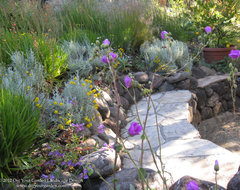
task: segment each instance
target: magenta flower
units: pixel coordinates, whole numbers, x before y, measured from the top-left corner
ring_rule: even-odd
[[[132,79],[128,76],[126,76],[124,80],[125,85],[128,89],[129,88],[132,86]]]
[[[238,59],[240,56],[240,51],[238,50],[231,50],[231,53],[230,51],[229,57],[231,57],[233,59]]]
[[[103,42],[104,45],[108,45],[109,46],[110,45],[110,41],[107,39],[106,38]]]
[[[101,62],[108,64],[109,64],[108,60],[106,55],[105,55],[101,58]]]
[[[110,57],[109,58],[105,55],[101,58],[101,62],[108,64],[111,62],[115,62],[114,61],[117,57],[117,55],[115,53],[111,52],[109,54]]]
[[[115,53],[111,52],[108,54],[111,56],[110,59],[111,62],[115,62],[114,61],[117,57],[117,55]]]
[[[138,134],[142,131],[142,127],[139,123],[135,122],[132,122],[132,123],[129,129],[128,130],[129,135],[131,136],[140,135]]]
[[[209,26],[207,26],[206,28],[205,26],[205,31],[206,33],[210,33],[212,30],[213,29]]]
[[[200,188],[197,183],[193,180],[192,180],[186,185],[186,189],[189,190],[199,190]]]
[[[98,128],[98,133],[103,133],[104,131],[104,125],[102,123]]]
[[[167,31],[162,31],[161,34],[161,38],[164,39],[165,39],[165,34],[169,34],[168,33]]]

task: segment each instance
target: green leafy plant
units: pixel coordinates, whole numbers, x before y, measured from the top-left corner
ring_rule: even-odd
[[[237,34],[237,28],[235,22],[240,13],[237,7],[238,1],[236,0],[220,1],[222,0],[210,0],[208,1],[196,0],[196,4],[190,7],[190,10],[184,13],[186,19],[187,17],[192,25],[189,25],[189,30],[196,32],[200,30],[203,30],[206,26],[210,26],[212,29],[212,34],[210,35],[211,43],[209,43],[209,47],[225,47]]]
[[[19,170],[20,166],[26,164],[26,158],[33,149],[35,147],[33,146],[39,136],[39,128],[40,126],[39,121],[41,110],[33,108],[33,101],[30,99],[20,94],[11,92],[12,91],[2,88],[1,87],[0,94],[0,142],[1,140],[0,149],[0,173],[2,177],[6,177],[11,174],[13,170]]]
[[[33,49],[35,53],[37,60],[44,65],[44,67],[47,73],[47,77],[50,78],[54,78],[59,76],[66,70],[67,66],[68,57],[68,53],[63,50],[61,46],[59,46],[55,38],[50,39],[46,37],[39,37],[41,38],[36,38],[34,42],[34,47]]]

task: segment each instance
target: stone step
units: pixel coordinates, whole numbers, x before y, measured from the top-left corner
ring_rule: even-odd
[[[161,168],[160,155],[159,137],[160,137],[162,157],[162,161],[164,165],[169,185],[185,175],[189,175],[204,180],[214,182],[215,176],[213,168],[216,159],[220,164],[218,183],[224,187],[237,171],[240,161],[240,156],[233,153],[209,141],[201,139],[199,133],[193,125],[188,122],[190,116],[189,109],[189,103],[192,98],[191,92],[184,90],[161,93],[158,93],[151,96],[156,109],[158,120],[158,125],[156,125],[156,118],[154,112],[153,105],[151,105],[149,112],[149,117],[146,126],[146,133],[151,144],[153,153],[155,156],[158,167]],[[136,136],[130,137],[128,134],[128,129],[132,121],[138,121],[135,106],[133,105],[128,112],[128,125],[122,130],[121,134],[126,143],[133,160],[139,165],[139,162],[141,154],[141,134]],[[152,153],[146,139],[144,145],[144,162],[143,166],[155,170],[157,170],[152,157]],[[145,119],[147,108],[147,101],[143,98],[138,104],[139,116],[142,123]],[[124,155],[123,164],[123,168],[129,168],[134,167],[134,165],[126,154]]]

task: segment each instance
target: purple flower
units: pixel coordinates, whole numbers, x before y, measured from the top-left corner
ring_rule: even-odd
[[[205,26],[205,31],[206,33],[210,33],[212,30],[213,29],[209,26],[207,26],[206,28]]]
[[[161,38],[164,39],[165,39],[165,34],[169,34],[168,33],[167,31],[162,31],[161,34]]]
[[[73,164],[71,160],[67,162],[68,166],[73,166]]]
[[[84,130],[84,127],[82,126],[86,125],[84,123],[80,124],[76,123],[78,124],[72,124],[74,123],[71,124],[72,126],[77,128],[77,132]]]
[[[112,52],[110,52],[109,55],[111,56],[110,59],[111,62],[115,62],[113,61],[117,58],[117,54],[116,54]],[[111,58],[112,58],[112,59],[111,60]]]
[[[83,178],[83,173],[82,173],[77,177],[82,178]]]
[[[53,152],[49,152],[48,156],[52,156],[54,153]]]
[[[67,163],[64,162],[62,162],[61,165],[63,166]]]
[[[109,145],[106,143],[104,143],[102,148],[100,149],[105,150],[109,150],[113,151],[114,147],[114,143],[109,144]]]
[[[108,64],[111,62],[115,62],[113,61],[117,58],[117,54],[116,54],[112,52],[110,52],[109,55],[110,56],[108,59],[107,55],[105,55],[101,58],[101,62]]]
[[[230,51],[229,57],[231,57],[233,59],[238,59],[240,56],[240,51],[238,50],[231,50],[231,53]]]
[[[128,89],[129,88],[132,86],[132,79],[128,76],[126,76],[124,80],[125,85]]]
[[[108,60],[106,55],[105,55],[101,58],[101,62],[108,64],[109,64]]]
[[[58,151],[56,151],[54,152],[55,156],[60,156],[60,152]]]
[[[106,38],[103,42],[103,44],[109,46],[110,45],[110,41],[107,39]]]
[[[50,176],[50,179],[55,179],[55,177],[52,173]]]
[[[48,177],[47,175],[43,174],[40,176],[45,179],[49,178]]]
[[[135,122],[132,122],[132,123],[129,129],[128,130],[129,135],[131,136],[140,135],[138,134],[142,131],[142,127],[139,123]]]
[[[77,162],[73,165],[75,166],[79,165],[80,166],[83,164],[81,162]]]
[[[199,190],[200,188],[197,183],[193,180],[192,180],[186,185],[186,189],[189,190]]]
[[[214,170],[217,172],[218,170],[219,172],[219,165],[218,160],[215,160]]]
[[[54,165],[54,161],[52,160],[51,160],[47,162],[46,161],[45,165]]]
[[[50,149],[51,149],[50,145],[48,144],[47,143],[47,148]]]
[[[71,98],[73,99],[68,101],[69,104],[73,103],[74,99],[75,98]]]
[[[98,133],[103,133],[104,131],[104,125],[102,123],[98,128]]]

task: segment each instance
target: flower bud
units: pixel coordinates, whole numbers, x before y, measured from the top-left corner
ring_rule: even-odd
[[[219,165],[218,160],[215,160],[214,170],[217,172],[218,170],[219,172]]]
[[[236,83],[235,85],[234,83],[233,86],[236,90],[237,87]]]
[[[96,45],[99,46],[100,45],[100,41],[98,40],[96,40]]]
[[[238,71],[237,67],[236,69],[235,67],[234,72],[237,73]]]
[[[230,63],[229,66],[229,68],[232,68],[232,63]]]
[[[115,143],[113,148],[115,148],[113,149],[119,153],[122,149],[124,147],[119,143]]]
[[[230,83],[231,79],[229,76],[227,79]]]

